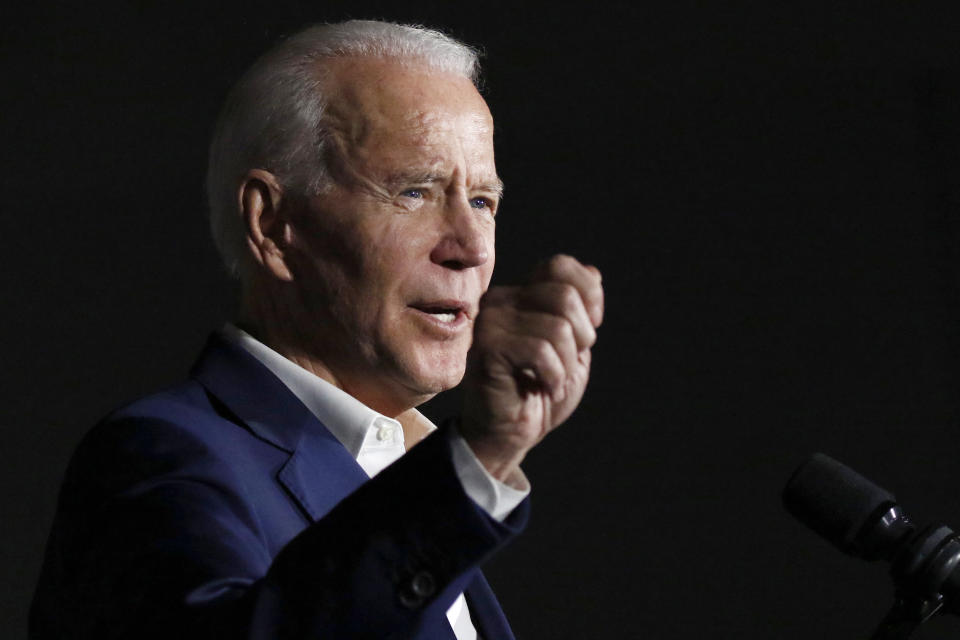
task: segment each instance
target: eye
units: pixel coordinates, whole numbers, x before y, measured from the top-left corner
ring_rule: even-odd
[[[424,197],[424,193],[422,189],[412,188],[404,190],[400,194],[401,196],[410,198],[415,199],[421,199]]]
[[[489,209],[493,212],[494,206],[493,202],[489,199],[484,197],[477,197],[470,199],[470,207],[477,209]]]

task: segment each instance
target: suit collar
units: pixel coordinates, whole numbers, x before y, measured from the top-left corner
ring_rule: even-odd
[[[344,446],[354,458],[358,459],[369,432],[376,429],[378,425],[390,424],[402,435],[400,422],[380,414],[333,384],[293,362],[237,326],[227,323],[220,334],[234,345],[241,347],[271,371],[303,404],[313,415],[317,417]]]
[[[204,350],[189,373],[218,399],[257,436],[290,453],[295,451],[307,429],[320,424],[304,405],[288,390],[286,386],[263,365],[240,347],[231,343],[218,333],[214,333],[210,337]]]
[[[225,406],[233,415],[257,437],[291,455],[276,477],[312,521],[321,518],[338,502],[367,480],[367,476],[346,449],[333,435],[282,382],[254,357],[216,332],[211,336],[190,374]]]

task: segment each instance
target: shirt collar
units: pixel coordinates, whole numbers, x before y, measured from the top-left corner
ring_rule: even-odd
[[[365,437],[370,430],[386,424],[393,425],[402,444],[402,429],[400,423],[371,409],[341,389],[294,363],[233,324],[227,323],[220,332],[228,340],[244,349],[271,371],[343,445],[356,460],[359,456]],[[431,424],[429,420],[422,418],[426,424]]]

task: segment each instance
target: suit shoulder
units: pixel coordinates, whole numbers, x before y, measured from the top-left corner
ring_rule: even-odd
[[[181,383],[142,397],[124,405],[107,415],[99,424],[106,424],[134,419],[150,420],[154,419],[173,423],[181,422],[188,426],[199,417],[217,414],[217,409],[203,386],[194,380],[188,380]]]
[[[230,418],[196,381],[188,381],[136,400],[110,413],[86,433],[75,450],[68,468],[65,484],[80,481],[86,483],[92,478],[121,480],[120,484],[127,484],[151,477],[192,477],[203,480],[209,475],[223,481],[233,476],[229,461],[244,458],[246,450],[255,444],[244,427]]]
[[[155,444],[165,440],[180,443],[186,446],[191,443],[202,444],[214,449],[232,449],[238,441],[238,437],[249,433],[246,427],[198,382],[192,379],[135,400],[110,413],[91,429],[82,440],[79,449],[104,441],[124,441],[131,446]]]

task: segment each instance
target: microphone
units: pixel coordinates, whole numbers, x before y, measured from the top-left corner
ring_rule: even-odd
[[[795,471],[785,486],[782,495],[784,506],[793,516],[847,554],[867,560],[882,560],[891,563],[890,571],[897,591],[898,606],[911,602],[916,625],[931,617],[939,608],[960,616],[960,538],[946,525],[936,524],[918,529],[897,503],[893,495],[843,464],[821,453],[816,453]]]

